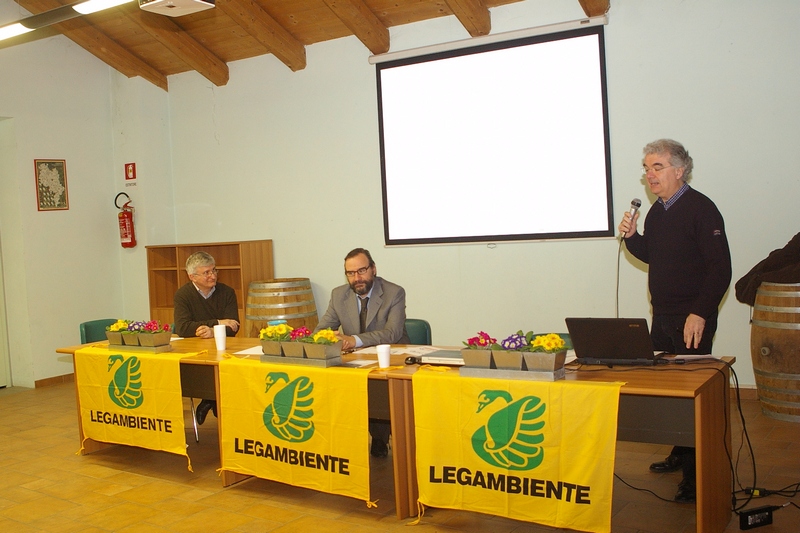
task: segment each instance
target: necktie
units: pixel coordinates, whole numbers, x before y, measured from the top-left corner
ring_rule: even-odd
[[[364,333],[366,329],[367,313],[367,308],[369,297],[365,297],[361,299],[361,309],[359,317],[360,325],[360,333]]]

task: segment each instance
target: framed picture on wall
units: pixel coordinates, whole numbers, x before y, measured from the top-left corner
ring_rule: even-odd
[[[69,210],[66,165],[66,160],[40,159],[35,159],[34,162],[38,211],[63,210]]]

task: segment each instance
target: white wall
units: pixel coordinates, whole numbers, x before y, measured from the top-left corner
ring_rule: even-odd
[[[115,210],[112,206],[110,104],[109,68],[65,37],[54,37],[0,51],[0,117],[6,117],[13,127],[4,130],[2,155],[12,158],[0,177],[0,222],[12,381],[15,385],[32,386],[35,380],[72,373],[71,361],[54,353],[55,347],[79,343],[78,324],[85,320],[120,314],[123,310]],[[65,159],[70,210],[38,212],[37,208],[33,159]]]
[[[68,372],[64,365],[52,365],[54,347],[76,342],[78,319],[108,315],[143,316],[147,313],[144,245],[273,238],[277,276],[311,278],[318,307],[323,312],[331,289],[342,282],[342,257],[354,246],[371,248],[381,275],[407,288],[409,316],[429,319],[436,344],[457,344],[481,328],[500,338],[518,329],[563,332],[565,316],[614,316],[618,242],[609,240],[383,248],[374,66],[368,64],[369,51],[353,37],[307,46],[308,68],[294,73],[270,55],[230,63],[230,83],[218,88],[194,72],[171,76],[169,93],[115,73],[62,37],[0,51],[0,116],[13,117],[17,148],[17,190],[25,268],[30,267],[26,295],[18,294],[38,335],[42,313],[50,327],[42,343],[32,339],[35,379]],[[800,65],[792,58],[800,43],[791,23],[800,19],[800,4],[787,0],[756,3],[745,0],[666,0],[659,2],[613,0],[606,34],[614,205],[618,219],[633,197],[646,198],[644,212],[652,202],[640,177],[641,147],[659,136],[683,141],[696,161],[692,185],[712,198],[725,216],[734,264],[734,282],[775,248],[782,247],[798,230],[798,144]],[[530,0],[492,10],[493,33],[582,18],[578,1]],[[63,213],[36,213],[30,166],[35,157],[60,157],[68,160],[71,210]],[[736,355],[740,382],[754,384],[749,355],[749,307],[735,301],[732,288],[722,307],[715,353]],[[121,188],[121,164],[136,160],[140,178],[136,188],[126,189],[136,201],[139,248],[123,252],[118,246],[111,199]],[[468,38],[453,16],[391,29],[392,51]],[[620,263],[620,315],[650,317],[645,267],[625,254]],[[84,164],[100,177],[92,190],[72,186]],[[79,111],[66,114],[54,100],[66,87]],[[35,240],[65,226],[73,230],[64,243]],[[50,126],[78,131],[66,138],[35,134]],[[45,71],[48,83],[27,81],[33,73]],[[83,151],[81,137],[93,138],[94,152]],[[520,200],[520,209],[535,209],[535,202]],[[70,82],[76,69],[90,74]],[[9,82],[6,72],[21,73]],[[0,224],[5,248],[7,230]],[[102,231],[102,238],[83,234]]]
[[[563,331],[565,315],[608,316],[615,314],[616,240],[416,247],[383,249],[374,67],[367,64],[368,52],[354,37],[308,47],[308,68],[294,74],[269,55],[231,64],[231,83],[216,89],[194,73],[171,77],[177,235],[180,241],[272,238],[275,242],[277,276],[310,276],[319,308],[325,307],[330,289],[341,282],[342,256],[355,245],[371,248],[381,274],[408,289],[408,315],[430,319],[435,343],[455,344],[483,328],[499,338],[519,329]],[[623,213],[633,197],[646,198],[644,211],[652,202],[639,173],[642,146],[655,138],[672,137],[684,142],[697,162],[692,184],[715,201],[726,219],[734,263],[734,282],[774,248],[782,247],[797,231],[797,173],[790,172],[796,162],[799,66],[783,59],[800,44],[791,24],[800,13],[796,2],[696,1],[640,2],[613,0],[606,31],[615,213]],[[530,1],[493,9],[493,33],[576,19],[583,15],[577,2]],[[731,290],[723,305],[715,351],[737,356],[741,382],[754,384],[749,357],[749,308],[736,301]],[[392,29],[392,51],[466,38],[466,33],[452,17]],[[645,267],[626,254],[621,262],[620,315],[650,317]],[[520,209],[535,209],[533,201],[520,201]]]

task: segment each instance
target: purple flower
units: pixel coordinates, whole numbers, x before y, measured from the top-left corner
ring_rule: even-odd
[[[506,350],[519,350],[527,344],[525,337],[516,333],[511,335],[505,339],[501,341],[500,345]]]

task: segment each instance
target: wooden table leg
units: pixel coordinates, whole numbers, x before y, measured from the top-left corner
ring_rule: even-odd
[[[413,393],[411,380],[389,378],[389,394],[391,417],[395,498],[397,518],[402,519],[417,515],[418,489],[417,485]]]
[[[730,400],[729,374],[727,368],[708,381],[695,399],[696,482],[696,520],[698,533],[722,533],[731,519],[731,474],[728,455],[731,449]]]

